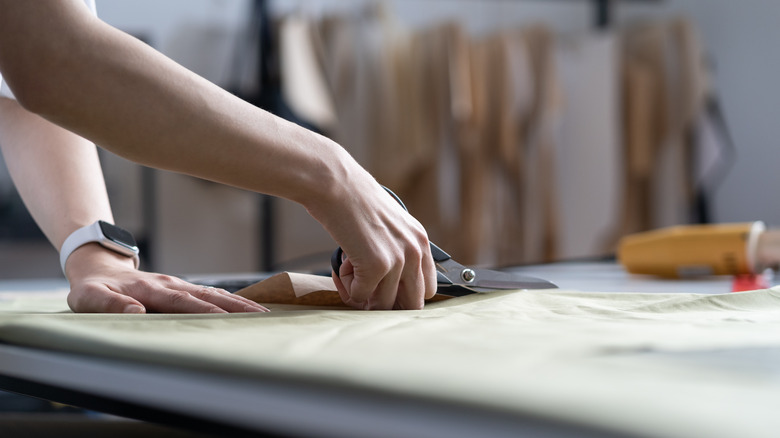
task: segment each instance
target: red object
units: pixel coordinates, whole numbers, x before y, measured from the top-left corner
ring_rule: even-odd
[[[732,292],[739,292],[756,290],[770,288],[770,282],[767,275],[763,274],[743,274],[741,275],[735,275],[732,287]]]

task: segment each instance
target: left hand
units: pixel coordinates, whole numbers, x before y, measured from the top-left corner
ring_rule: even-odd
[[[217,313],[240,312],[268,312],[266,308],[250,300],[230,293],[225,290],[192,284],[178,278],[167,275],[136,270],[131,259],[115,253],[92,242],[79,248],[71,254],[66,265],[66,274],[70,282],[71,289],[67,299],[70,308],[75,312],[130,313],[145,313],[149,311],[165,313]]]

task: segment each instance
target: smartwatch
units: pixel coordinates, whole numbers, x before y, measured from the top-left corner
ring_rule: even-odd
[[[60,263],[64,274],[65,270],[65,265],[71,253],[83,245],[94,242],[98,243],[104,247],[122,255],[133,258],[137,270],[139,263],[139,251],[134,238],[130,232],[117,226],[101,220],[98,220],[92,224],[78,229],[71,234],[65,241],[62,246],[60,253]]]

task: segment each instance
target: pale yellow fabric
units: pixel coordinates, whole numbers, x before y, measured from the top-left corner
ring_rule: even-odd
[[[780,426],[776,408],[780,402],[780,289],[722,295],[667,294],[617,294],[558,291],[510,292],[467,296],[433,304],[420,311],[367,312],[348,310],[321,310],[299,306],[272,307],[276,311],[264,314],[200,315],[14,314],[26,304],[32,313],[40,304],[22,299],[0,302],[0,340],[15,344],[233,374],[313,378],[333,384],[414,395],[575,422],[645,436],[706,437],[773,437]]]

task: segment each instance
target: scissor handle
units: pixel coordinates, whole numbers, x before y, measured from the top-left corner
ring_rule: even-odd
[[[452,257],[433,243],[429,241],[430,248],[434,261],[438,263],[448,260]],[[331,256],[331,266],[334,273],[339,277],[339,272],[342,262],[343,251],[341,247],[338,247]],[[382,186],[402,207],[405,211],[409,212],[407,208],[400,198],[391,190],[385,186]],[[441,274],[439,277],[443,277]]]
[[[435,262],[439,263],[451,259],[451,256],[441,249],[436,245],[432,242],[429,241],[430,248],[432,256]]]
[[[333,253],[331,257],[331,265],[332,269],[336,276],[340,278],[339,270],[342,263],[342,259],[343,251],[340,245]]]

